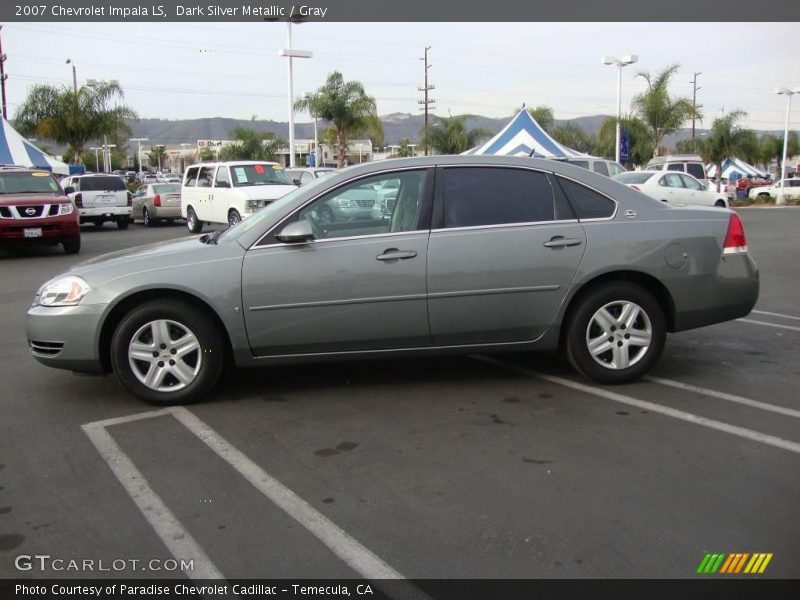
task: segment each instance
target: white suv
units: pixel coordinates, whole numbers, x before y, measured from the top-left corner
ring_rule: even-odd
[[[119,229],[128,229],[132,208],[132,195],[128,190],[122,178],[116,175],[102,173],[67,177],[61,182],[65,192],[78,210],[80,223],[92,222],[97,228],[102,227],[105,221],[115,221]]]
[[[181,216],[187,220],[187,226],[192,233],[201,233],[204,223],[226,223],[231,226],[236,224],[267,204],[281,197],[297,188],[281,165],[272,162],[258,161],[232,161],[201,163],[187,167],[181,189]]]

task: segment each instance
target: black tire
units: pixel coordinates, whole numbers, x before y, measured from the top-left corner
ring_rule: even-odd
[[[241,216],[239,212],[235,209],[231,209],[228,214],[228,224],[231,228],[242,221]]]
[[[100,219],[96,219],[93,221],[93,225],[95,229],[100,229],[102,228],[104,224],[104,220]]]
[[[203,223],[199,221],[195,212],[193,208],[190,206],[187,211],[187,227],[190,232],[196,234],[202,232],[203,227]]]
[[[652,294],[640,286],[625,282],[612,282],[592,290],[579,298],[568,323],[565,347],[568,360],[577,371],[589,378],[604,384],[622,384],[636,380],[649,371],[659,359],[666,340],[666,322],[663,310]],[[639,315],[628,327],[615,319],[621,315],[622,307],[632,305],[640,309]],[[603,319],[597,314],[605,307],[614,320],[608,329],[602,328],[598,321]],[[650,336],[647,347],[632,340],[646,339],[648,332]],[[589,339],[597,342],[594,356],[589,348]],[[627,367],[623,364],[627,361],[631,364]],[[620,366],[614,364],[619,359]],[[607,344],[608,350],[602,350]]]
[[[75,254],[79,252],[81,245],[81,241],[80,237],[72,239],[63,241],[62,245],[66,254]]]
[[[111,344],[111,361],[113,370],[117,378],[130,393],[147,402],[160,405],[170,405],[185,404],[201,400],[213,389],[223,371],[225,348],[222,334],[205,312],[185,302],[174,300],[158,300],[148,302],[135,308],[125,316],[115,330]],[[178,355],[170,351],[175,348],[154,346],[162,354],[150,363],[129,358],[129,348],[135,337],[141,341],[152,329],[147,325],[157,321],[170,321],[169,332],[178,339],[187,332],[193,334],[197,344],[197,349],[187,354],[184,360],[179,358],[181,365],[196,371],[192,373],[193,379],[183,384],[172,372],[169,365],[175,362],[170,357]],[[147,375],[151,369],[164,369],[165,374],[158,386],[148,386],[139,378]],[[161,357],[162,362],[154,362]]]
[[[146,207],[143,207],[142,211],[143,217],[143,225],[146,227],[150,227],[154,225],[154,224],[150,217],[149,212]]]
[[[116,222],[118,229],[123,230],[128,229],[130,222],[130,218],[127,216],[121,216],[116,218]]]
[[[720,199],[715,202],[715,207],[727,208],[726,207],[726,202]]]

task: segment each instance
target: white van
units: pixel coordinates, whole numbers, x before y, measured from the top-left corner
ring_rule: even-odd
[[[181,189],[181,214],[187,221],[187,226],[192,233],[201,233],[204,223],[226,223],[232,226],[251,215],[267,204],[296,189],[295,185],[286,173],[282,166],[276,163],[263,161],[232,161],[228,162],[210,162],[187,166]]]
[[[692,176],[703,184],[709,191],[716,191],[716,187],[712,190],[709,186],[711,180],[708,178],[702,158],[698,155],[682,155],[677,154],[673,155],[661,156],[652,158],[648,163],[645,170],[659,170],[674,171],[686,173]]]

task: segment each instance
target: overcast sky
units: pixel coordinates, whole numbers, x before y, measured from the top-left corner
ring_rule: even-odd
[[[797,23],[655,23],[633,24],[601,23],[486,23],[482,24],[398,23],[355,24],[333,23],[308,23],[293,27],[293,48],[314,51],[312,59],[294,59],[294,95],[317,89],[332,70],[340,70],[346,78],[359,80],[377,101],[379,114],[417,113],[423,76],[423,46],[430,46],[430,77],[438,115],[473,113],[494,117],[509,116],[522,104],[551,106],[559,119],[616,112],[616,68],[601,65],[602,55],[638,54],[640,63],[623,69],[623,113],[627,110],[631,97],[647,86],[637,71],[654,72],[674,62],[682,65],[670,91],[691,98],[691,73],[700,71],[698,103],[703,105],[705,127],[723,111],[746,110],[746,125],[759,129],[784,129],[786,98],[773,93],[777,86],[800,86],[800,60]],[[89,79],[118,79],[125,91],[127,103],[143,117],[181,118],[221,117],[288,120],[286,59],[276,53],[286,45],[287,23],[248,24],[8,23],[2,29],[3,50],[7,53],[8,99],[11,115],[34,83],[72,85],[69,57],[76,63],[79,86]],[[800,99],[793,112],[792,129],[800,122]],[[298,114],[297,122],[308,121],[307,115]]]

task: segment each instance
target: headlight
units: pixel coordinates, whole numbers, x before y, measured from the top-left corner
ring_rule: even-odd
[[[60,205],[59,212],[60,215],[68,215],[73,213],[74,212],[74,208],[71,202],[69,203],[65,203]]]
[[[68,276],[59,279],[43,287],[38,294],[38,303],[43,306],[74,306],[79,304],[80,302],[91,289],[87,283],[79,277],[73,276]]]

